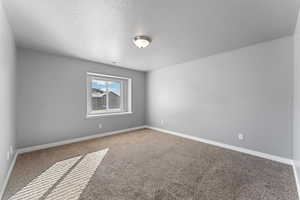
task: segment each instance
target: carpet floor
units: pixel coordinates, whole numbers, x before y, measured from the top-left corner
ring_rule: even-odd
[[[135,131],[56,147],[19,155],[4,195],[4,200],[53,200],[139,200],[297,200],[297,190],[291,166],[245,154],[186,139],[147,129]]]

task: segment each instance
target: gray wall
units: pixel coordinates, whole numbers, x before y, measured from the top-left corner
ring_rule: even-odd
[[[17,68],[17,83],[18,87],[17,98],[17,145],[19,148],[59,141],[79,137],[86,136],[94,134],[140,126],[145,124],[145,73],[137,71],[100,64],[67,57],[58,56],[25,49],[18,49]],[[86,119],[86,72],[93,72],[105,74],[132,78],[133,90],[133,114],[109,116],[97,118]],[[97,128],[100,122],[102,125],[102,129]]]
[[[292,154],[292,111],[293,65],[293,40],[291,36],[280,39],[228,52],[150,72],[147,76],[147,115],[146,120],[149,125],[212,140],[280,156],[291,158]],[[243,141],[238,141],[237,133],[243,133],[245,138]],[[160,124],[163,119],[165,124]]]
[[[9,26],[3,9],[1,0],[0,1],[0,200],[3,187],[4,180],[7,175],[7,172],[12,159],[7,160],[7,153],[11,147],[9,146],[15,147],[15,117],[14,113],[15,99],[14,97],[15,93],[15,46],[11,31]]]
[[[293,132],[293,156],[298,174],[299,179],[300,181],[300,14],[299,14],[294,36],[294,111]]]

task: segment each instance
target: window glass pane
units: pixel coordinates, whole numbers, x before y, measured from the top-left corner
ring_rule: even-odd
[[[106,75],[97,74],[91,73],[87,73],[87,116],[90,117],[119,113],[126,112],[131,112],[131,79]]]
[[[106,81],[97,80],[93,79],[91,85],[91,102],[92,110],[105,110],[106,108],[106,92],[107,90]]]
[[[108,97],[109,105],[109,109],[120,109],[121,107],[121,82],[117,82],[109,81],[107,83],[108,92],[109,96]]]

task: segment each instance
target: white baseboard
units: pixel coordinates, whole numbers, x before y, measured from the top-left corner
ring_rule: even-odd
[[[298,173],[297,173],[295,161],[293,161],[292,166],[293,164],[293,168],[295,179],[296,184],[298,195],[298,199],[300,200],[300,185],[298,177]]]
[[[235,146],[222,143],[213,141],[211,140],[201,138],[180,133],[168,130],[150,126],[144,126],[147,128],[158,131],[170,134],[181,137],[189,139],[194,140],[205,143],[224,148],[240,152],[263,158],[275,161],[286,164],[291,165],[292,165],[292,160],[287,158],[279,157],[281,156],[276,156],[265,153],[260,152],[248,149]]]
[[[63,145],[78,142],[93,139],[111,135],[137,130],[145,128],[145,126],[138,126],[140,127],[136,127],[109,132],[97,134],[83,137],[76,138],[62,141],[51,143],[40,145],[23,148],[17,150],[17,153],[20,154],[34,151],[39,150],[45,149],[49,148]]]
[[[3,184],[2,187],[1,189],[0,187],[0,199],[2,199],[4,195],[5,189],[7,185],[12,172],[15,165],[18,154],[19,153],[15,152],[9,168]]]

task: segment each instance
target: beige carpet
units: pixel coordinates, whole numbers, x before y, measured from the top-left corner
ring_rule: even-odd
[[[4,196],[4,200],[36,200],[61,200],[133,200],[137,199],[142,200],[294,200],[298,199],[292,167],[287,165],[256,157],[181,138],[151,130],[145,129],[137,131],[106,137],[25,154],[18,157],[17,161]]]

